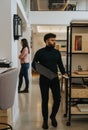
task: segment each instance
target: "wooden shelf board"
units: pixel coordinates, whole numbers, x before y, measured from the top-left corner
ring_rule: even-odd
[[[88,88],[83,88],[82,86],[78,86],[76,87],[72,87],[71,92],[71,98],[88,98]]]
[[[73,72],[72,75],[72,77],[81,77],[79,78],[84,77],[88,77],[88,74],[78,74]]]
[[[73,106],[75,107],[71,107],[71,114],[88,114],[88,112],[81,112],[77,106]]]

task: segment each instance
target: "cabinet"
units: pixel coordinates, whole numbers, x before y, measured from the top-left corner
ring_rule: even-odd
[[[71,117],[74,115],[87,115],[88,113],[88,59],[87,61],[88,57],[88,22],[86,21],[73,21],[69,24],[71,25],[67,27],[67,62],[66,69],[69,76],[69,80],[66,80],[66,107],[64,116],[67,117],[67,126],[70,126],[71,124]]]

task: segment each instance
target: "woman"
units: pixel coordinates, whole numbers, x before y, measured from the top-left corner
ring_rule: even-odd
[[[19,76],[19,80],[18,89],[18,93],[23,93],[21,92],[26,93],[28,93],[29,83],[28,73],[29,65],[29,57],[30,49],[29,51],[28,41],[24,38],[25,39],[21,39],[21,43],[22,49],[21,49],[19,57],[21,66]],[[23,82],[23,76],[25,80],[25,89],[21,91],[21,87]]]

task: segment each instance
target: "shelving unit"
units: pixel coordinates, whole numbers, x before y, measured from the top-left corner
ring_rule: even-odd
[[[87,115],[88,113],[88,109],[84,111],[80,111],[79,106],[80,108],[80,104],[84,104],[85,107],[85,104],[88,104],[88,84],[85,84],[84,79],[87,78],[88,78],[88,45],[88,21],[73,21],[69,24],[71,25],[67,27],[67,65],[66,69],[69,76],[69,80],[66,80],[66,107],[64,117],[67,117],[67,126],[70,126],[71,124],[71,116],[74,115]]]

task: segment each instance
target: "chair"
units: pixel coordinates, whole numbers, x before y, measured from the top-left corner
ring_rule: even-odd
[[[17,75],[18,73],[17,68],[12,68],[8,70],[3,73],[0,74],[0,109],[3,110],[7,110],[7,109],[12,107],[14,102],[16,89],[17,81]],[[4,128],[0,129],[1,130],[6,130],[11,129],[12,130],[12,126],[6,123],[0,123],[2,125],[6,125],[6,128]]]

